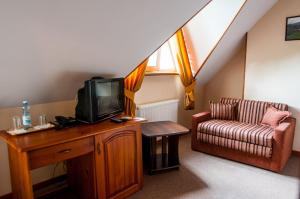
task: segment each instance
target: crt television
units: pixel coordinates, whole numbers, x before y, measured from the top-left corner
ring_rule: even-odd
[[[95,77],[91,79],[86,81],[83,88],[79,89],[77,94],[78,102],[76,108],[76,119],[83,122],[90,123],[95,123],[102,120],[112,117],[124,111],[124,78],[119,78],[107,79],[99,77]]]

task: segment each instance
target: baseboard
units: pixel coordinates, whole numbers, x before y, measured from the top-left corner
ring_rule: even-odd
[[[48,187],[51,185],[65,181],[67,179],[67,175],[65,175],[67,174],[63,175],[53,178],[50,179],[36,184],[34,185],[33,186],[33,190],[35,191],[47,188]],[[8,194],[1,196],[0,195],[0,199],[12,199],[12,193],[8,193]]]
[[[292,156],[293,155],[300,157],[300,151],[297,151],[293,150],[292,152]]]

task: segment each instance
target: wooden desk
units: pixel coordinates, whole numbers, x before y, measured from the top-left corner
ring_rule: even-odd
[[[124,198],[141,189],[143,184],[142,156],[141,139],[141,130],[139,121],[130,121],[120,124],[113,123],[109,121],[105,121],[92,125],[83,125],[76,127],[59,130],[52,129],[34,133],[17,136],[11,136],[4,131],[0,131],[0,138],[4,140],[8,146],[13,198],[18,199],[34,199],[30,170],[61,161],[67,160],[68,176],[69,185],[77,191],[80,198],[87,199]]]

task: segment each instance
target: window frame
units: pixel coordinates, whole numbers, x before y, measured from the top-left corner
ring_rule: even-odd
[[[179,74],[176,68],[176,65],[173,54],[172,53],[170,41],[165,42],[163,45],[152,54],[151,53],[150,57],[156,52],[157,52],[156,61],[156,66],[147,65],[145,75],[151,76],[154,75],[179,75]],[[166,44],[166,42],[171,55],[171,59],[174,67],[174,70],[170,69],[171,70],[162,70],[161,71],[160,66],[161,50],[162,46]]]

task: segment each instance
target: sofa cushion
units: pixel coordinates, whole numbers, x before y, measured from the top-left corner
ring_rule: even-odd
[[[254,155],[270,158],[272,157],[272,148],[264,146],[258,145],[240,141],[230,139],[203,133],[198,133],[197,138],[199,141],[215,145],[232,149],[237,150],[248,153]]]
[[[228,104],[216,103],[210,102],[210,106],[211,116],[213,119],[228,120],[235,120],[236,118],[236,105],[238,104]]]
[[[263,124],[272,126],[273,128],[278,126],[280,123],[282,121],[291,115],[291,113],[287,111],[281,111],[271,106],[269,106],[264,116],[261,123]]]
[[[283,111],[287,111],[288,109],[288,105],[280,103],[267,102],[251,100],[245,100],[230,98],[221,98],[221,103],[225,103],[229,104],[234,103],[238,103],[237,112],[237,120],[240,122],[254,124],[260,124],[267,109],[267,108],[271,105],[276,108]]]
[[[245,123],[241,123],[236,121],[218,120],[209,120],[198,124],[198,133],[203,133],[216,136],[225,138],[244,142],[268,147],[272,147],[272,140],[274,131],[272,127],[264,125],[260,125]]]

